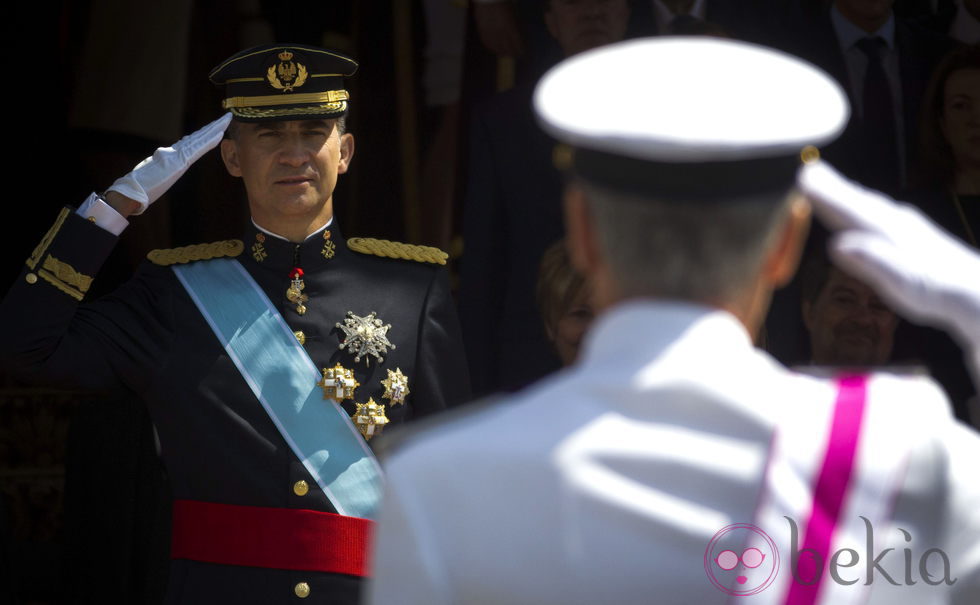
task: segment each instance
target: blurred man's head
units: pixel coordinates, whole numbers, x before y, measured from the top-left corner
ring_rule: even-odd
[[[673,299],[709,305],[732,312],[754,335],[761,325],[773,290],[792,279],[809,224],[809,203],[793,189],[801,160],[814,161],[818,153],[811,145],[833,140],[847,121],[846,95],[832,79],[801,60],[757,46],[711,38],[668,37],[623,42],[584,53],[544,75],[534,99],[543,127],[573,149],[564,156],[571,179],[565,195],[566,224],[573,264],[593,286],[597,311],[629,298]],[[600,98],[582,93],[601,90]]]
[[[805,325],[810,337],[811,359],[815,364],[841,366],[870,366],[886,364],[890,360],[898,317],[891,309],[887,307],[870,287],[822,259],[814,259],[805,265],[802,276],[802,312]]]
[[[558,43],[566,57],[594,48],[622,40],[626,34],[630,11],[627,0],[548,0],[545,15],[545,22],[549,32]]]
[[[791,192],[768,195],[761,194],[715,201],[657,198],[635,195],[581,181],[568,190],[569,203],[580,206],[578,219],[569,217],[572,225],[580,225],[583,218],[594,232],[601,263],[585,262],[600,271],[606,303],[633,298],[654,298],[692,301],[728,309],[752,324],[760,324],[769,302],[768,290],[784,285],[792,277],[809,225],[809,207],[799,195]],[[572,250],[589,251],[589,246],[575,246]],[[753,333],[759,325],[751,325]]]

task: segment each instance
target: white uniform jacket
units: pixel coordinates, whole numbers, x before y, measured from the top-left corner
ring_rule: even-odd
[[[724,311],[680,303],[632,302],[614,308],[599,319],[586,340],[579,363],[508,400],[466,417],[432,428],[390,456],[386,497],[376,539],[369,602],[376,604],[522,603],[797,604],[879,604],[980,603],[980,437],[951,417],[945,396],[929,378],[878,373],[849,391],[850,412],[842,413],[835,381],[790,372],[753,346],[742,324]]]

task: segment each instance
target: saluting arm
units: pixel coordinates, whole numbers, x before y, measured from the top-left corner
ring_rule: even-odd
[[[171,147],[161,148],[110,187],[105,197],[92,194],[77,211],[65,207],[31,254],[18,278],[0,304],[0,364],[15,376],[59,386],[110,389],[120,384],[133,387],[141,372],[136,369],[150,366],[165,338],[157,328],[167,318],[150,319],[141,314],[153,304],[152,279],[136,280],[95,304],[80,306],[95,276],[128,223],[125,217],[140,213],[167,190],[199,157],[218,144],[232,114],[227,114],[198,131],[181,139]]]
[[[865,188],[843,177],[827,164],[818,162],[803,167],[798,179],[801,189],[813,203],[815,212],[828,227],[836,232],[829,245],[829,252],[835,262],[850,273],[866,281],[901,314],[912,320],[947,330],[960,342],[967,354],[975,385],[980,389],[980,254],[941,229],[914,207],[900,203],[879,192]],[[980,411],[975,403],[970,411],[972,424],[980,428]]]

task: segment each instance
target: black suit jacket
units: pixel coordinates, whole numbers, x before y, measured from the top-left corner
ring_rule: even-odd
[[[134,278],[113,294],[83,305],[43,279],[29,281],[26,267],[0,306],[0,334],[5,362],[23,376],[53,384],[127,393],[144,401],[154,422],[175,498],[239,505],[335,511],[284,440],[169,267],[145,263]],[[399,368],[408,376],[410,392],[406,406],[386,406],[392,425],[460,403],[469,397],[467,371],[445,270],[436,266],[364,255],[349,250],[335,225],[330,230],[335,254],[329,259],[322,252],[328,241],[318,235],[299,245],[265,236],[263,255],[251,252],[258,231],[247,232],[240,261],[273,302],[291,328],[306,333],[306,349],[317,367],[331,367],[338,362],[354,370],[360,384],[354,398],[363,404],[370,396],[381,404],[386,370]],[[358,603],[361,580],[345,575],[219,565],[178,559],[171,564],[168,603],[263,603],[293,602],[295,584],[306,581],[312,590],[307,602]],[[94,275],[117,238],[71,212],[40,260],[53,257],[86,275]],[[363,316],[373,311],[391,327],[387,336],[396,346],[381,363],[354,362],[352,353],[338,349],[342,332],[335,327],[349,310]],[[290,269],[298,264],[304,269],[308,312],[301,316],[286,298]],[[298,497],[291,487],[301,478],[315,488]],[[355,406],[348,400],[343,406],[351,413]]]
[[[557,356],[546,337],[535,299],[535,290],[541,257],[547,247],[564,236],[561,205],[562,183],[552,161],[553,140],[542,132],[533,119],[530,87],[522,87],[498,95],[476,108],[470,130],[469,166],[463,216],[464,251],[460,269],[460,315],[475,394],[482,394],[519,388],[559,367]]]
[[[770,43],[771,32],[778,31],[799,20],[804,15],[804,8],[799,1],[787,0],[706,0],[704,21],[721,26],[734,38],[760,43]],[[656,35],[660,30],[660,24],[649,0],[638,0],[632,3],[632,13],[633,35]]]
[[[847,93],[852,107],[851,117],[842,136],[823,150],[822,155],[850,177],[867,182],[871,177],[863,160],[867,156],[865,127],[859,114],[855,93],[852,89],[844,57],[828,13],[824,13],[816,23],[791,29],[790,35],[781,41],[785,49],[821,67],[837,80]],[[943,56],[957,45],[952,39],[920,27],[912,23],[896,19],[895,41],[899,59],[904,129],[903,152],[906,159],[906,175],[913,169],[921,108],[924,93],[933,69]],[[893,184],[886,189],[888,193],[895,194],[905,186],[896,176]]]

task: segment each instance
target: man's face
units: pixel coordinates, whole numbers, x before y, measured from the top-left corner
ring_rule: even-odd
[[[894,0],[836,0],[837,7],[840,12],[851,20],[858,23],[884,21],[891,13],[894,2]]]
[[[332,195],[339,175],[346,172],[353,154],[353,137],[349,134],[339,135],[335,119],[324,120],[283,121],[237,124],[237,136],[221,142],[222,155],[229,173],[243,179],[247,193],[252,217],[265,228],[274,228],[284,222],[332,216]]]
[[[961,169],[980,165],[980,69],[961,69],[951,73],[945,82],[943,116],[941,123],[943,132],[950,146],[957,166]]]
[[[812,359],[816,364],[846,366],[868,366],[886,364],[891,354],[897,317],[868,286],[835,268],[831,269],[826,283],[813,303],[803,301],[803,312],[804,322],[810,335]]]
[[[625,36],[629,15],[628,0],[551,0],[549,7],[545,14],[545,21],[549,31],[559,44],[565,56],[570,56],[580,52],[622,40]]]

